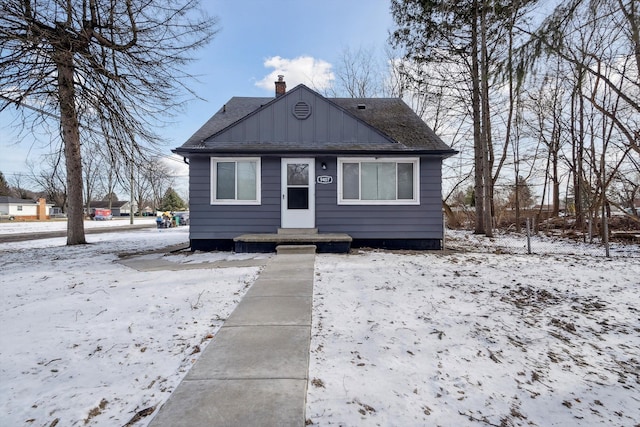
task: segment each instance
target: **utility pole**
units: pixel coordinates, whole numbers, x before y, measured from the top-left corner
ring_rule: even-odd
[[[135,145],[132,137],[131,153],[130,168],[130,225],[134,225],[134,167],[134,147]]]

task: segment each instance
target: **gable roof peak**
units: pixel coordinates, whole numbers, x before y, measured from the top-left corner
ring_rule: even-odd
[[[335,148],[366,151],[374,149],[414,152],[428,152],[448,156],[457,152],[446,145],[401,98],[347,98],[327,97],[301,83],[278,97],[233,97],[181,147],[175,151],[186,153],[193,149],[199,152],[247,151],[256,150],[297,149],[302,150]],[[309,116],[318,117],[322,126],[335,126],[336,132],[316,130],[315,126],[303,125]],[[337,115],[328,121],[329,111],[337,112],[353,124],[346,128],[335,122]],[[274,125],[272,114],[278,114],[280,128]],[[291,122],[294,117],[299,120]],[[324,112],[317,116],[316,112]],[[282,123],[290,123],[283,127]]]

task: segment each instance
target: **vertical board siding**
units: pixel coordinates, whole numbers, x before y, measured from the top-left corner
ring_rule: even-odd
[[[314,99],[312,104],[312,114],[314,118],[314,126],[313,133],[315,136],[317,142],[329,142],[329,132],[331,127],[329,120],[329,108],[319,108],[318,104],[322,103],[318,99]]]
[[[302,88],[284,99],[283,102],[275,102],[240,121],[226,130],[221,132],[211,139],[212,142],[220,141],[227,142],[290,142],[312,144],[330,141],[334,143],[389,143],[390,141],[361,121],[346,113],[335,105],[317,96],[307,89]],[[311,114],[308,118],[301,120],[293,115],[293,106],[300,101],[306,101],[311,106]]]

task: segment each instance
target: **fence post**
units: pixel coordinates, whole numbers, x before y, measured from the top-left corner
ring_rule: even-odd
[[[527,245],[527,253],[530,254],[531,254],[531,243],[530,239],[531,235],[530,230],[530,219],[528,216],[526,219],[526,225]]]
[[[606,215],[606,208],[603,202],[602,211],[602,238],[605,248],[605,254],[607,258],[610,258],[609,231],[608,224],[608,219]]]

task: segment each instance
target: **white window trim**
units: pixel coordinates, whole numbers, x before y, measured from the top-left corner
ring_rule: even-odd
[[[411,157],[409,158],[385,157],[346,157],[337,159],[337,205],[420,205],[420,158]],[[414,199],[378,200],[365,200],[343,199],[343,179],[342,177],[343,163],[371,163],[369,162],[382,163],[413,163]]]
[[[210,205],[261,205],[261,157],[210,157],[210,182],[211,186],[210,191]],[[216,180],[217,176],[216,169],[216,164],[219,162],[236,162],[239,161],[256,161],[256,200],[244,200],[230,199],[216,200]],[[236,192],[237,190],[237,181],[236,183]],[[237,179],[237,171],[236,173],[236,181]]]

